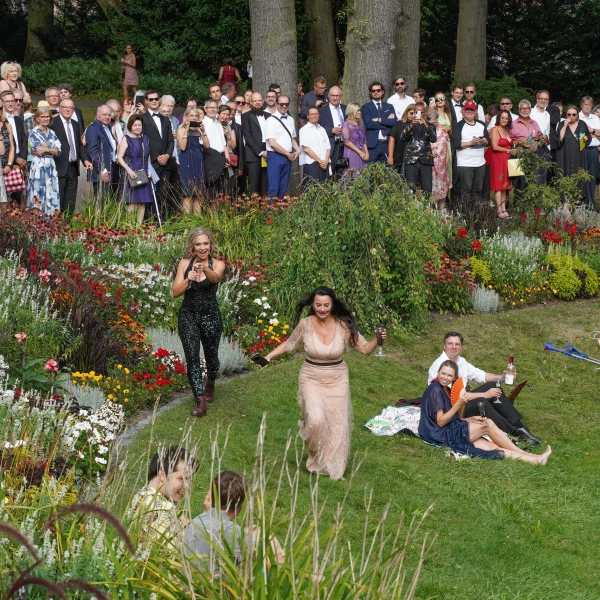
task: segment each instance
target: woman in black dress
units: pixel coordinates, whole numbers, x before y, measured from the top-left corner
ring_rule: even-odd
[[[481,416],[475,416],[463,419],[459,415],[459,411],[467,402],[466,395],[464,390],[453,407],[450,398],[450,386],[456,381],[458,374],[458,366],[453,360],[445,360],[440,366],[437,377],[428,387],[422,396],[421,415],[418,431],[420,437],[429,443],[448,446],[458,453],[482,458],[497,459],[508,458],[520,460],[534,464],[546,464],[551,453],[551,449],[548,445],[545,453],[539,455],[528,453],[519,449],[491,420]],[[484,435],[489,436],[491,442],[483,438]]]
[[[577,108],[573,105],[568,105],[566,113],[567,117],[563,122],[558,125],[556,130],[557,146],[556,157],[557,177],[568,176],[575,174],[580,169],[587,171],[586,149],[590,141],[591,137],[587,124],[579,119]],[[588,185],[586,181],[580,181],[579,186],[582,193],[582,197],[585,198]],[[590,203],[593,204],[593,198]]]
[[[225,263],[212,257],[217,252],[212,231],[199,226],[190,233],[185,250],[185,256],[179,263],[172,291],[174,298],[185,295],[178,317],[178,330],[183,346],[187,364],[188,379],[197,405],[191,412],[192,416],[202,417],[207,414],[206,404],[214,400],[214,385],[220,366],[218,352],[222,331],[222,322],[216,296],[218,285],[224,273]],[[199,359],[201,343],[204,351],[207,370],[207,379],[205,388]]]

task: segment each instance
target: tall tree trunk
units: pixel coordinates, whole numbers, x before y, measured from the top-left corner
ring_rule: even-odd
[[[486,74],[486,32],[487,10],[487,0],[460,0],[459,11],[455,73],[455,81],[462,84],[485,80]]]
[[[313,20],[309,35],[309,40],[311,52],[314,62],[312,68],[312,77],[323,76],[327,81],[328,87],[338,84],[339,73],[336,49],[336,44],[331,0],[305,0],[306,13]]]
[[[398,25],[396,31],[396,49],[393,66],[393,77],[403,76],[407,82],[406,93],[410,94],[418,85],[421,9],[421,0],[400,0],[399,7]],[[391,95],[394,90],[389,90]]]
[[[343,99],[345,103],[354,102],[362,104],[368,100],[368,84],[376,80],[382,82],[388,93],[393,76],[392,70],[395,50],[396,28],[398,13],[398,0],[348,0],[348,23],[345,50],[345,65],[343,87]]]
[[[53,0],[27,0],[27,23],[28,29],[27,42],[24,59],[24,64],[29,65],[36,62],[40,62],[50,60],[52,55],[53,39],[53,19],[54,7]]]
[[[295,5],[294,0],[250,0],[251,37],[253,54],[253,90],[261,93],[264,97],[271,83],[278,83],[281,87],[282,93],[289,96],[290,100],[289,114],[294,118],[297,129],[298,107],[298,99],[297,86],[298,81],[297,58],[297,45],[295,11]],[[299,178],[292,176],[290,188],[297,187]],[[298,172],[297,163],[293,168],[293,173]]]

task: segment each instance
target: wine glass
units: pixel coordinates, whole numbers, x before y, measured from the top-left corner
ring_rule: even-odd
[[[496,388],[501,389],[501,380],[496,380],[495,384]],[[493,403],[497,404],[501,404],[501,399],[500,401],[499,397],[496,397],[493,402]]]
[[[485,410],[485,402],[481,401],[479,401],[478,404],[479,413],[482,418],[484,418],[486,417]]]
[[[383,333],[385,329],[381,326],[375,329],[376,335],[378,348],[376,354],[375,352],[375,356],[380,357],[384,357],[385,355],[383,352],[382,348],[384,340],[383,337]]]

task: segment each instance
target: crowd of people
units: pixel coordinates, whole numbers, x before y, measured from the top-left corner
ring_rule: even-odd
[[[251,89],[252,60],[248,61],[248,88],[240,95],[237,88],[242,79],[231,58],[226,59],[204,102],[190,97],[182,115],[174,116],[175,100],[168,94],[138,89],[137,59],[130,44],[120,61],[123,72],[123,101],[112,99],[98,107],[95,121],[86,128],[81,111],[73,105],[72,88],[67,82],[47,89],[34,114],[18,63],[6,62],[1,66],[0,97],[0,156],[3,175],[0,179],[0,205],[5,207],[9,197],[49,213],[74,209],[81,163],[88,171],[95,196],[112,195],[126,203],[139,219],[167,214],[180,208],[187,212],[198,211],[202,198],[258,194],[273,201],[287,195],[294,163],[298,163],[303,190],[327,179],[352,178],[369,163],[384,162],[398,171],[414,189],[429,193],[441,211],[448,201],[492,200],[499,219],[508,219],[507,196],[512,193],[516,199],[526,186],[520,161],[525,153],[535,153],[548,162],[539,168],[538,183],[573,174],[582,168],[591,178],[581,184],[581,202],[594,209],[596,186],[599,181],[600,109],[589,95],[582,98],[579,107],[567,106],[564,120],[561,102],[550,103],[549,91],[538,90],[535,105],[522,98],[513,114],[513,100],[507,96],[485,109],[478,101],[475,84],[454,85],[448,95],[441,90],[426,100],[426,90],[418,88],[409,96],[405,77],[395,77],[392,94],[377,80],[368,85],[369,102],[342,104],[342,81],[328,89],[324,77],[315,77],[312,91],[284,90],[274,82],[264,94]],[[290,93],[298,94],[298,119],[289,114]]]

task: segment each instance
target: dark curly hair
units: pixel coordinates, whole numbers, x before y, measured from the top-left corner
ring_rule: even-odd
[[[311,307],[308,315],[315,315],[313,304],[315,296],[329,296],[332,301],[331,315],[336,318],[347,326],[350,332],[350,342],[353,347],[357,344],[358,330],[353,316],[348,307],[342,301],[338,299],[335,293],[331,288],[324,286],[320,286],[310,293],[307,297],[300,301],[296,307],[295,320],[295,325],[299,322],[302,311],[307,307]]]

